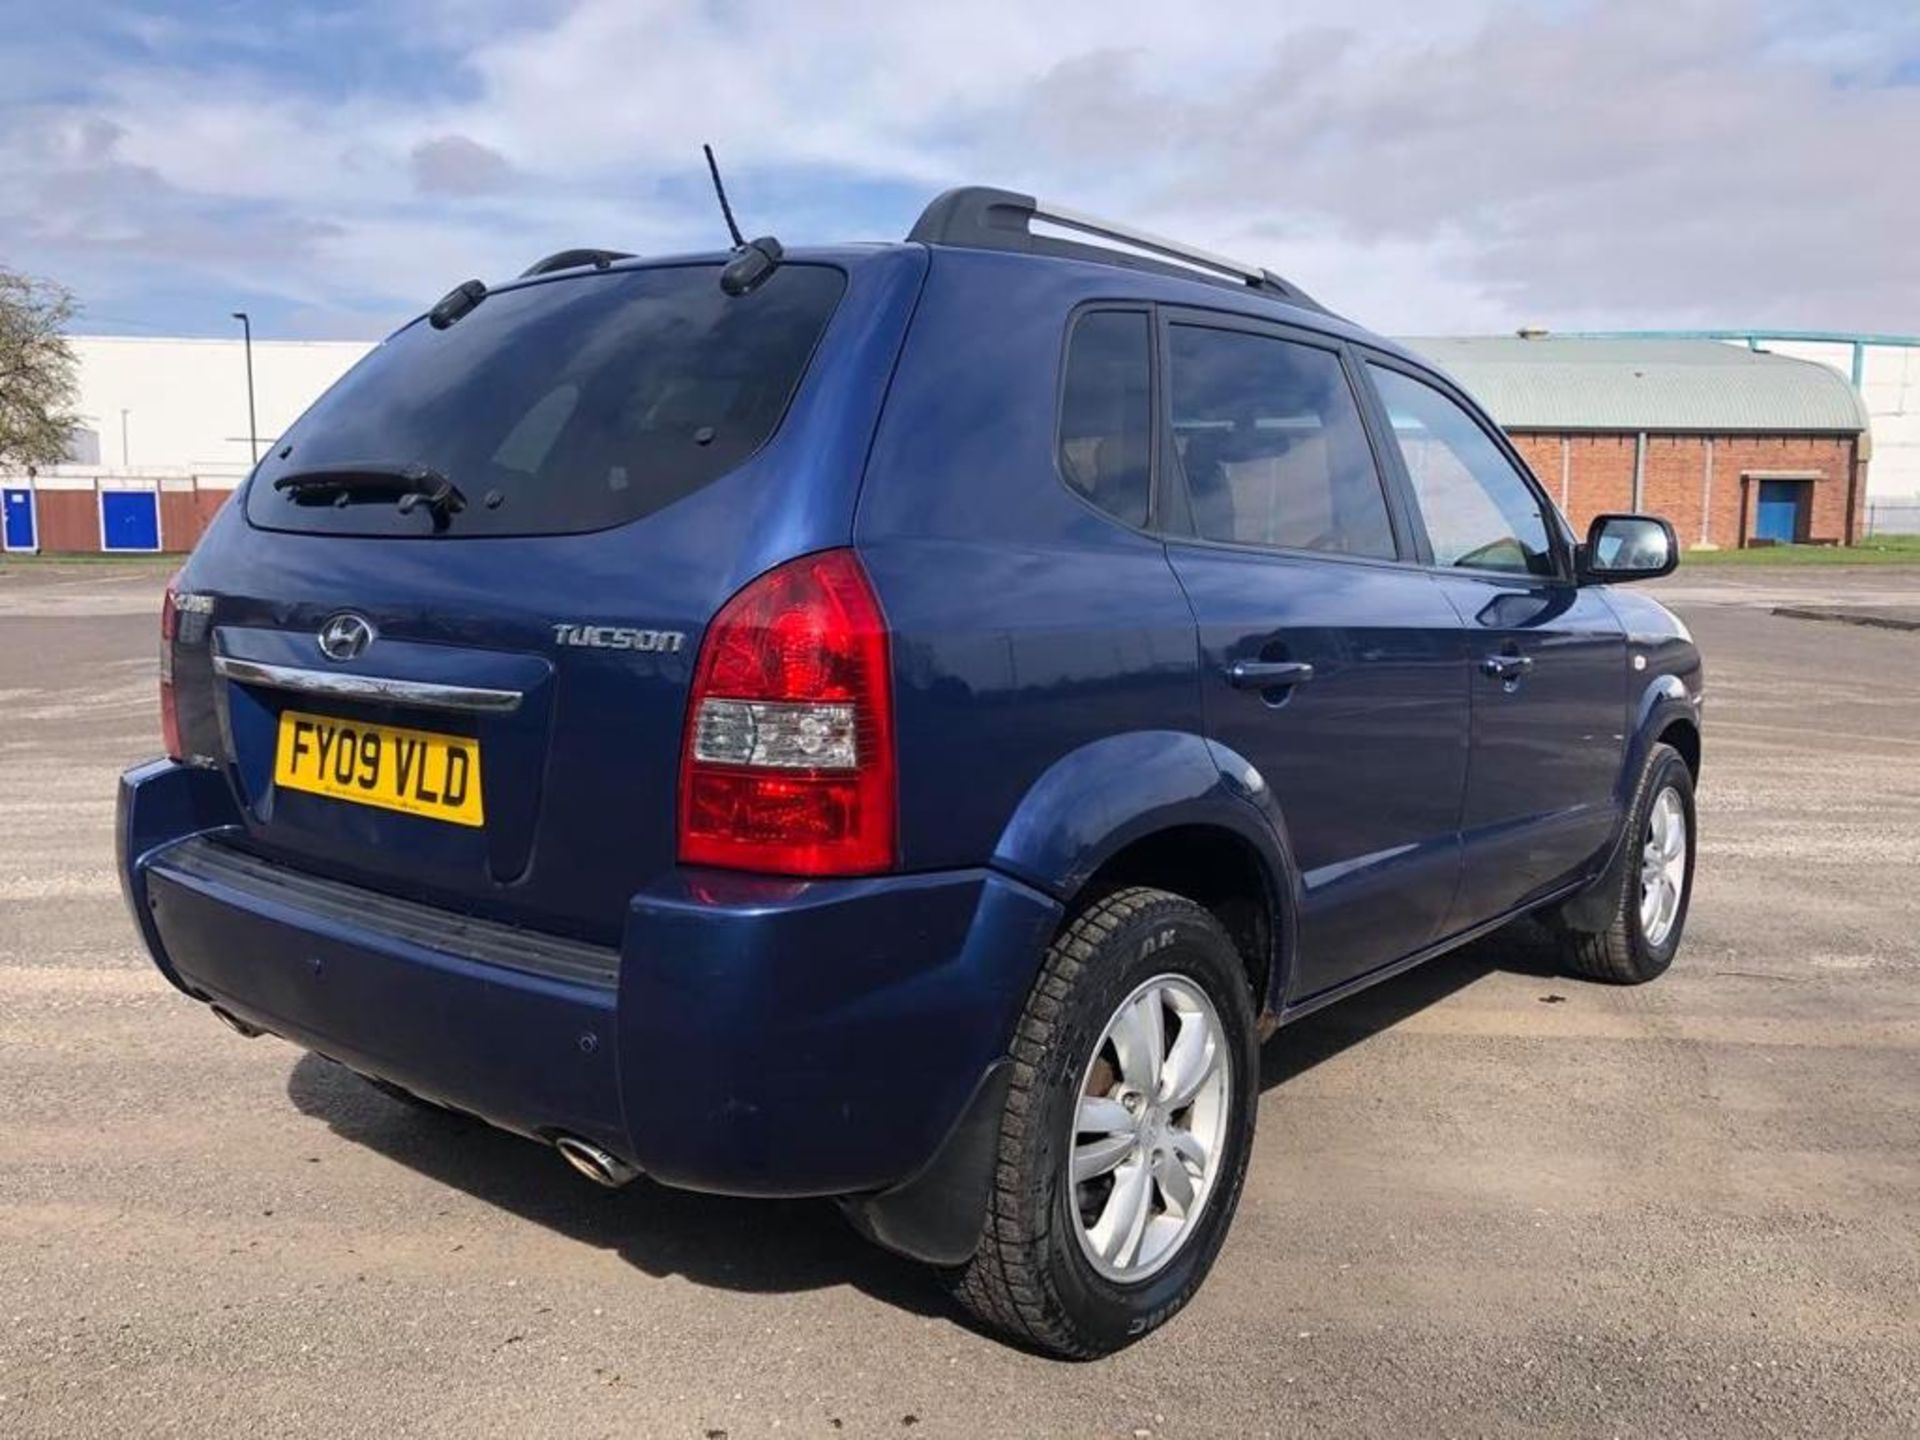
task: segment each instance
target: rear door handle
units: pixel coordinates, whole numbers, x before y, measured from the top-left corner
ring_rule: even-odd
[[[1484,657],[1481,663],[1482,672],[1492,678],[1507,682],[1517,681],[1532,670],[1535,661],[1529,655],[1495,654]]]
[[[1273,689],[1304,683],[1315,678],[1314,666],[1306,662],[1276,661],[1243,661],[1235,661],[1226,670],[1227,680],[1237,689]]]

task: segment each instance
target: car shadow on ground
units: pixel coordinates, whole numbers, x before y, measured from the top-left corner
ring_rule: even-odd
[[[1460,949],[1424,963],[1292,1023],[1268,1040],[1262,1051],[1262,1089],[1271,1090],[1498,971],[1557,981],[1564,976],[1552,938],[1536,924],[1522,920]]]
[[[308,1053],[295,1062],[287,1082],[288,1097],[302,1113],[325,1123],[333,1133],[439,1182],[582,1243],[605,1249],[652,1277],[680,1276],[703,1286],[754,1293],[792,1293],[845,1284],[914,1314],[946,1317],[972,1328],[931,1271],[861,1240],[828,1201],[746,1200],[672,1190],[641,1179],[618,1191],[601,1190],[569,1170],[552,1150],[465,1117],[411,1105],[377,1091],[345,1068]],[[1551,955],[1523,929],[1501,933],[1406,973],[1287,1027],[1267,1043],[1262,1054],[1262,1088],[1270,1090],[1497,970],[1552,975]]]
[[[923,1315],[956,1315],[932,1272],[861,1240],[828,1200],[748,1200],[673,1190],[642,1178],[617,1191],[604,1190],[570,1170],[553,1150],[461,1115],[427,1109],[389,1097],[337,1064],[308,1052],[295,1063],[287,1081],[287,1095],[302,1113],[325,1122],[332,1132],[439,1182],[582,1243],[610,1251],[652,1277],[680,1276],[702,1285],[745,1292],[792,1293],[848,1284],[889,1304]]]

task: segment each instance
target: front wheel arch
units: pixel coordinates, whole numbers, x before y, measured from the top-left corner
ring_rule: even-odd
[[[1699,727],[1693,720],[1685,718],[1676,718],[1669,721],[1658,735],[1656,743],[1668,745],[1680,755],[1695,782],[1699,781],[1702,758],[1702,745]]]

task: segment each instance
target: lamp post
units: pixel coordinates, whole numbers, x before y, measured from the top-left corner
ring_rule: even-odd
[[[245,353],[248,397],[250,449],[253,463],[258,463],[258,442],[251,349],[251,331],[249,315],[245,312],[231,312],[231,316],[242,323]]]

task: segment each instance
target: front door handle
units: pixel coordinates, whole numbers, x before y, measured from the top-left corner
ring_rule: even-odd
[[[1488,676],[1506,683],[1516,683],[1533,669],[1534,661],[1531,656],[1501,653],[1487,656],[1481,661],[1481,670]]]
[[[1235,662],[1227,668],[1226,675],[1230,684],[1239,689],[1275,689],[1307,682],[1314,678],[1315,672],[1312,663],[1285,661],[1242,661]]]

